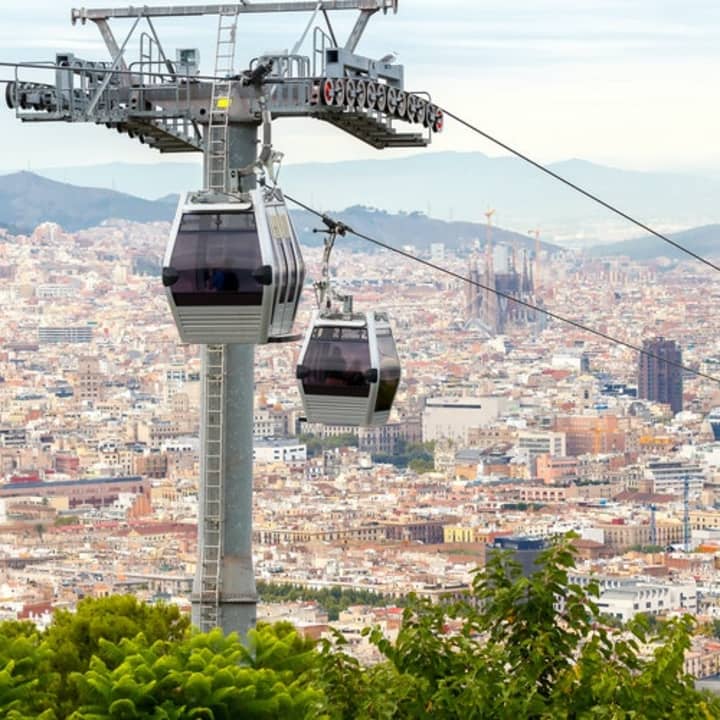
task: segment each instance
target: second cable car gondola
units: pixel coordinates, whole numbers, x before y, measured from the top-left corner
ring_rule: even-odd
[[[368,426],[382,425],[387,421],[400,380],[400,363],[390,325],[386,313],[372,311],[365,313],[314,313],[302,347],[296,372],[307,421],[329,425]]]
[[[291,334],[305,275],[305,269],[299,245],[283,196],[279,189],[260,188],[241,196],[201,192],[184,194],[180,199],[163,265],[162,276],[171,310],[183,342],[205,344],[228,344],[235,343],[258,344],[281,340]]]

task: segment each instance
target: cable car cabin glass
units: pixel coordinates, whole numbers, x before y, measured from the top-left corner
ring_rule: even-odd
[[[375,412],[390,411],[399,383],[401,374],[399,357],[397,353],[395,342],[390,329],[378,329],[377,334],[377,343],[380,363],[378,389],[375,407]]]
[[[346,397],[368,397],[370,393],[370,384],[365,374],[371,367],[367,327],[321,327],[314,328],[302,365],[309,371],[302,379],[303,391],[308,395],[322,395]]]
[[[176,306],[227,306],[231,305],[258,306],[262,304],[263,286],[251,275],[262,263],[261,254],[254,214],[250,211],[241,213],[226,213],[200,212],[183,214],[170,263],[179,276],[171,289]]]

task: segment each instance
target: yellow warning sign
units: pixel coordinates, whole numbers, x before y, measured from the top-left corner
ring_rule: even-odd
[[[225,96],[217,98],[216,103],[216,109],[228,109],[232,103],[232,98]]]

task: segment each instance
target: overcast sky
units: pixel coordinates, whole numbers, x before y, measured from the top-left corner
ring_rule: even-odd
[[[713,169],[720,160],[718,133],[720,107],[715,80],[720,76],[720,3],[713,0],[400,0],[398,15],[375,15],[357,51],[375,58],[394,50],[405,67],[407,89],[431,91],[434,100],[524,151],[547,162],[574,157],[635,169]],[[156,162],[159,154],[104,128],[85,125],[21,124],[2,102],[0,170],[86,164],[117,161]],[[70,7],[62,0],[0,0],[0,61],[53,61],[56,51],[71,51],[87,59],[108,59],[97,27],[70,24]],[[378,152],[318,121],[285,120],[278,123],[274,140],[289,162],[379,157]],[[292,47],[310,16],[295,13],[282,16],[241,16],[236,60],[239,69],[262,50]],[[156,20],[156,27],[171,56],[176,47],[200,46],[204,72],[212,73],[216,18],[189,18],[184,21]],[[445,132],[434,140],[431,150],[475,150],[502,155],[486,142],[448,121]],[[345,35],[356,13],[334,13],[338,35]],[[128,21],[110,22],[119,40],[130,27]],[[126,7],[128,2],[99,0],[97,7]],[[13,78],[12,68],[0,68],[0,78]],[[388,157],[406,152],[395,150],[383,153]]]

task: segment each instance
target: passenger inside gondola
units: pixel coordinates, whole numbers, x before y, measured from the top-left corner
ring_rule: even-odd
[[[304,364],[309,373],[302,379],[305,392],[318,395],[334,395],[352,397],[367,397],[370,391],[370,385],[364,373],[370,369],[370,359],[366,328],[342,327],[321,327],[314,330],[307,352]]]
[[[233,292],[238,290],[238,281],[236,273],[232,270],[219,268],[212,271],[212,281],[211,288],[217,291],[224,292]]]

